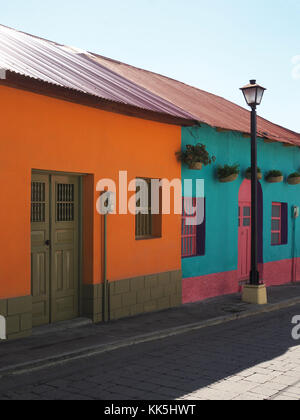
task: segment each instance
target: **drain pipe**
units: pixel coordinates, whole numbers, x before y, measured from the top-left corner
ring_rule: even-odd
[[[106,322],[108,321],[107,313],[108,311],[108,290],[107,269],[107,214],[108,213],[104,214],[104,263],[103,261],[104,267],[104,278],[103,283],[104,281],[103,288],[103,321]]]
[[[297,252],[296,233],[296,221],[299,216],[299,207],[297,206],[293,206],[292,208],[293,224],[293,228],[292,255],[292,280],[293,284],[297,279],[296,274],[297,276]]]
[[[104,257],[103,266],[103,322],[107,323],[110,319],[110,287],[107,276],[107,219],[109,214],[113,214],[115,210],[115,193],[107,191],[103,191],[105,192],[100,196],[101,206],[101,213],[104,217],[104,245],[103,243],[104,248],[103,259]]]

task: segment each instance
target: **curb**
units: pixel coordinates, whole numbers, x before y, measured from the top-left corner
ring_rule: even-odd
[[[69,321],[63,321],[53,324],[49,324],[46,330],[44,326],[42,327],[35,327],[32,332],[32,337],[43,336],[53,332],[60,332],[62,331],[74,329],[94,324],[92,320],[87,318],[77,318],[77,319]]]
[[[274,312],[286,308],[292,307],[300,304],[300,297],[286,300],[282,302],[263,306],[256,305],[246,312],[222,316],[199,322],[171,328],[143,335],[136,336],[131,338],[113,342],[109,344],[97,345],[80,349],[73,352],[63,353],[59,355],[30,362],[9,366],[0,370],[0,378],[8,376],[13,376],[20,375],[67,363],[73,361],[98,355],[112,351],[135,345],[154,341],[183,334],[218,325],[231,322],[231,321],[244,319],[266,313]]]

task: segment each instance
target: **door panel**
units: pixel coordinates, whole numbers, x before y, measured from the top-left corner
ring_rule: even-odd
[[[49,176],[39,175],[32,175],[31,192],[31,274],[33,305],[33,326],[37,326],[49,323],[50,319],[49,293],[50,289],[49,285],[50,277],[50,249],[46,242],[50,238],[49,217]]]
[[[250,272],[251,266],[251,202],[239,202],[239,227],[238,250],[238,277],[240,281],[244,280],[249,279]]]
[[[32,174],[31,208],[31,263],[33,307],[33,325],[37,326],[59,321],[71,319],[77,317],[79,305],[78,300],[79,281],[78,272],[78,244],[79,182],[78,177],[66,176],[55,176]]]
[[[78,178],[70,176],[53,176],[51,186],[52,190],[51,223],[52,250],[51,255],[52,266],[51,283],[51,321],[55,322],[75,318],[78,314],[78,230],[78,216],[79,194]]]

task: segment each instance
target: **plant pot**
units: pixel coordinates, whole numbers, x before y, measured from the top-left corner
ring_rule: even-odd
[[[229,176],[224,178],[220,178],[219,181],[221,183],[227,183],[235,181],[238,177],[239,174],[233,174]]]
[[[276,177],[269,177],[265,180],[269,183],[279,183],[283,182],[284,177],[283,176],[280,176]]]
[[[246,172],[246,176],[245,174],[246,179],[251,180],[251,172]],[[257,178],[258,180],[262,180],[262,173],[260,172],[257,173]]]
[[[296,185],[300,184],[300,177],[290,177],[292,178],[288,178],[287,183],[288,181],[288,184],[292,185]]]
[[[202,170],[203,164],[200,162],[195,162],[189,165],[189,169],[194,170]]]

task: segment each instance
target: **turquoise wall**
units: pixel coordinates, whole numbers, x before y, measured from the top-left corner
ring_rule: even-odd
[[[240,187],[245,178],[243,173],[250,165],[250,139],[237,132],[218,132],[213,128],[206,125],[199,127],[182,127],[182,150],[188,144],[194,144],[201,143],[205,144],[209,153],[216,156],[216,163],[205,167],[200,171],[189,170],[187,166],[182,165],[182,179],[204,179],[205,183],[206,211],[206,247],[205,256],[182,259],[183,278],[188,278],[229,271],[236,270],[238,261],[238,197]],[[263,228],[264,246],[263,244],[264,263],[293,258],[293,230],[292,205],[300,205],[300,186],[290,186],[286,181],[286,177],[293,172],[300,171],[300,149],[295,147],[288,148],[279,143],[265,143],[262,139],[258,139],[258,165],[264,174],[270,170],[275,169],[281,170],[285,176],[285,181],[281,184],[269,184],[265,180],[261,181],[264,203]],[[271,218],[272,202],[281,202],[288,203],[288,245],[271,246]],[[216,176],[216,170],[218,165],[230,164],[239,163],[241,168],[241,172],[237,181],[226,184],[219,183]],[[300,257],[300,217],[296,222],[296,257]]]

